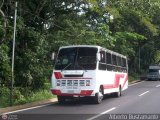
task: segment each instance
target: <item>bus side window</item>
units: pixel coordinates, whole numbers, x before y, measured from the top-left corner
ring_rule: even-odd
[[[126,59],[124,58],[122,58],[122,64],[123,72],[127,72]]]
[[[106,63],[105,60],[106,62],[105,57],[106,59],[105,55],[105,51],[100,51],[100,57],[99,66],[99,70],[106,70]]]
[[[119,56],[117,56],[117,71],[120,72],[121,72],[121,57]]]
[[[122,60],[122,67],[126,67],[126,61],[123,57]]]
[[[112,59],[113,71],[116,71],[117,62],[116,55],[112,54]]]
[[[107,69],[108,71],[112,71],[112,66],[111,53],[107,52],[106,52],[106,59]]]
[[[100,59],[101,57],[100,61],[101,63],[105,63],[105,51],[100,51]]]

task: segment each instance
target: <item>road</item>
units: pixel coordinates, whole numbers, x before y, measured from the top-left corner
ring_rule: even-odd
[[[124,117],[130,117],[124,115],[126,114],[130,115],[135,114],[159,114],[160,112],[160,81],[144,81],[142,82],[131,85],[128,89],[123,92],[122,96],[118,98],[114,98],[113,96],[109,95],[106,96],[101,104],[94,104],[90,101],[87,101],[83,99],[79,101],[69,102],[63,105],[59,105],[58,103],[53,103],[35,108],[10,113],[10,115],[16,115],[10,117],[17,117],[18,119],[27,120],[37,120],[68,120],[107,120],[108,118],[112,119],[116,117],[114,114],[119,115],[119,114],[122,116],[117,116],[124,119],[127,119]],[[153,116],[160,120],[160,116],[157,118],[159,116]],[[132,117],[134,116],[129,116]]]

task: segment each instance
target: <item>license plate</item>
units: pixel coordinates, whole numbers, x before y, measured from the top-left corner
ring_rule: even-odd
[[[74,90],[68,90],[68,93],[74,93]]]
[[[72,89],[72,87],[67,87],[67,89]]]
[[[78,89],[78,87],[73,87],[73,89]]]
[[[65,89],[70,89],[71,90],[72,89],[76,90],[74,89],[78,89],[79,88],[75,86],[73,87],[68,87]]]

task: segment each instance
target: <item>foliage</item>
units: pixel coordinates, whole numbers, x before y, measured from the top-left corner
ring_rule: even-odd
[[[1,97],[0,102],[0,109],[1,107],[5,107],[9,106],[10,102],[10,92],[9,88],[5,87],[1,87],[0,90],[0,99]]]
[[[149,64],[158,63],[160,62],[160,44],[159,40],[160,30],[160,18],[158,14],[160,13],[160,4],[158,0],[128,0],[130,1],[122,0],[68,0],[18,0],[17,15],[16,37],[15,56],[15,63],[14,70],[15,76],[14,87],[17,89],[13,92],[16,94],[15,103],[25,103],[28,99],[24,91],[27,90],[30,95],[45,88],[45,83],[51,83],[49,82],[52,72],[53,64],[50,58],[53,51],[57,51],[60,46],[68,45],[83,44],[99,45],[112,50],[122,53],[128,57],[129,65],[129,72],[131,73],[145,71]],[[13,31],[14,21],[15,0],[3,0],[0,4],[0,90],[6,92],[7,98],[0,97],[4,100],[8,101],[10,97],[8,97],[11,84],[11,71]],[[42,95],[48,91],[45,91],[41,93]]]
[[[135,81],[140,79],[140,78],[139,74],[135,73],[130,73],[129,76],[128,81],[129,79],[129,83],[135,82]]]
[[[15,87],[13,91],[14,91],[13,94],[14,92],[13,97],[13,105],[17,105],[26,103],[33,102],[40,100],[51,99],[53,96],[49,90],[50,88],[50,84],[46,83],[48,84],[45,84],[43,88],[40,90],[35,92],[30,90],[29,88]],[[0,90],[0,108],[7,107],[10,105],[10,89],[6,87],[1,87]]]
[[[5,86],[9,87],[10,83],[9,85],[10,82],[11,74],[10,75],[11,72],[10,59],[8,55],[9,53],[9,47],[7,45],[3,44],[1,44],[0,47],[0,52],[1,50],[0,55],[0,72],[1,70],[0,75],[0,84],[1,86]]]

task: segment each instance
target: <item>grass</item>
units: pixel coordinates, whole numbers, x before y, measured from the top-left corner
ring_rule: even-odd
[[[20,105],[33,102],[38,101],[50,99],[55,97],[50,91],[50,84],[46,84],[46,87],[40,90],[36,91],[33,92],[33,91],[28,90],[24,88],[14,88],[13,103],[13,105]],[[9,107],[10,105],[10,90],[6,87],[1,87],[0,90],[0,108]]]
[[[132,81],[136,81],[140,79],[138,74],[134,74],[136,73],[132,74],[129,74],[129,78],[127,79],[129,79],[129,83],[134,82]]]
[[[39,91],[37,92],[32,94],[31,97],[26,98],[28,99],[28,102],[32,102],[37,101],[49,99],[53,98],[53,96],[51,92],[47,90],[41,90],[43,91]]]

